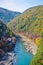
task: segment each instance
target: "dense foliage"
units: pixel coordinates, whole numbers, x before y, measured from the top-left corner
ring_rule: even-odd
[[[7,52],[13,50],[14,46],[15,48],[16,39],[14,35],[10,29],[8,28],[7,27],[1,20],[0,22],[0,60],[6,59],[6,56]]]
[[[31,8],[27,10],[22,14],[18,17],[17,17],[8,24],[8,27],[14,32],[18,32],[16,33],[21,32],[25,32],[23,31],[28,32],[29,36],[29,38],[33,39],[33,36],[35,41],[35,42],[38,47],[37,53],[36,54],[33,59],[31,63],[31,65],[43,65],[43,4],[42,6],[38,6]]]
[[[35,34],[40,34],[38,35],[43,36],[43,4],[42,6],[38,6],[28,9],[22,14],[18,17],[17,17],[8,24],[9,28],[15,32],[24,32],[24,31]]]
[[[13,36],[13,34],[10,30],[10,29],[7,28],[5,24],[1,21],[0,22],[0,40],[2,36],[5,35],[6,37],[11,36]]]
[[[30,65],[43,65],[43,37],[40,41],[40,44],[39,44],[37,52],[32,61]]]

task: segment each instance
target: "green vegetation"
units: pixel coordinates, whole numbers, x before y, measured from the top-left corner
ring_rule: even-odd
[[[17,32],[25,32],[23,31],[35,34],[40,34],[38,35],[43,36],[43,4],[42,6],[38,6],[28,9],[24,12],[23,11],[23,15],[22,13],[19,17],[17,17],[8,24],[8,26],[12,31]]]
[[[0,22],[0,60],[3,60],[3,57],[5,60],[7,56],[6,55],[8,51],[13,50],[14,47],[16,42],[16,37],[15,39],[14,35],[10,29],[8,28],[7,27],[1,20]]]
[[[40,41],[40,44],[39,44],[37,52],[32,61],[30,65],[43,65],[43,37]]]
[[[0,22],[0,40],[2,36],[5,35],[7,36],[5,37],[10,36],[10,37],[13,36],[13,34],[10,29],[7,28],[5,24],[1,21]]]
[[[21,32],[25,32],[23,31],[30,33],[31,34],[30,37],[31,38],[33,39],[33,36],[35,41],[37,43],[35,44],[39,47],[38,48],[37,52],[32,61],[30,65],[43,65],[43,4],[42,6],[38,6],[28,9],[24,12],[23,11],[23,15],[22,13],[19,17],[17,17],[8,24],[8,27],[14,32],[18,32],[16,33]],[[36,35],[37,35],[38,36],[36,36]],[[34,35],[35,35],[35,36],[34,36]]]

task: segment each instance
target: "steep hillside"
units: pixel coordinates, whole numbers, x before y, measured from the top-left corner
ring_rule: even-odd
[[[37,53],[34,57],[30,65],[43,65],[43,37],[40,42],[40,44],[38,48]]]
[[[8,54],[9,51],[13,50],[14,47],[15,47],[15,43],[16,43],[16,37],[14,35],[11,30],[8,29],[7,26],[2,21],[0,21],[0,61],[1,61],[0,65],[3,64],[8,61],[7,60],[8,60],[8,56],[10,55]],[[6,61],[4,62],[4,60]],[[2,61],[3,60],[3,62]],[[11,53],[11,52],[10,53]],[[12,53],[13,54],[13,53]],[[10,57],[9,57],[10,58]],[[11,59],[10,59],[11,60]],[[6,64],[5,64],[6,65]],[[7,64],[8,65],[8,64]]]
[[[14,32],[25,32],[23,31],[35,34],[39,34],[39,35],[43,36],[43,5],[40,6],[38,6],[27,9],[24,13],[23,11],[23,14],[22,14],[11,21],[8,25],[10,29]]]
[[[3,35],[4,36],[7,38],[8,37],[12,37],[13,35],[13,34],[10,29],[8,29],[6,25],[1,21],[0,22],[0,41]]]
[[[14,11],[16,12],[12,11],[2,8],[0,8],[0,20],[5,21],[3,22],[7,23],[17,16],[21,14],[22,13],[18,12]]]

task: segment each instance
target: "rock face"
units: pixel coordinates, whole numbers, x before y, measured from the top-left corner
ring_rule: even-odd
[[[15,11],[10,11],[6,9],[2,8],[0,8],[0,20],[4,21],[4,23],[8,23],[9,22],[14,18],[21,14],[20,12],[15,12],[17,11],[13,12]]]
[[[13,52],[9,52],[6,56],[7,56],[6,60],[3,61],[3,59],[0,63],[0,65],[12,65],[12,60],[13,62],[14,56],[15,54]]]

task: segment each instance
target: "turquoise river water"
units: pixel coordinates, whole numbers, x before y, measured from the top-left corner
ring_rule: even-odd
[[[22,41],[18,40],[20,41],[17,41],[14,51],[16,54],[16,55],[13,61],[13,65],[30,65],[30,63],[33,58],[33,54],[29,52],[27,52],[24,46]]]

